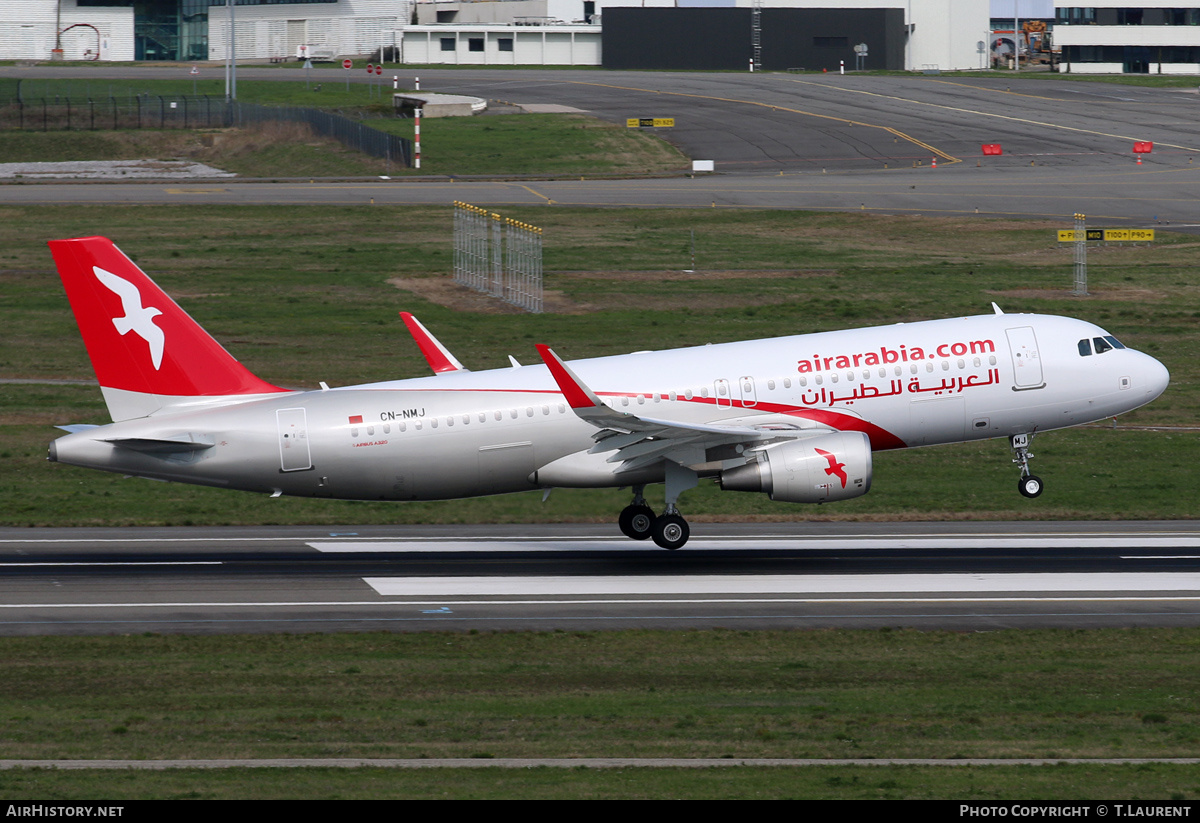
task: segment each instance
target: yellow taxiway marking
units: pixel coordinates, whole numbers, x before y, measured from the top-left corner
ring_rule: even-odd
[[[841,88],[822,83],[785,78],[789,82],[845,92],[881,98],[909,104],[925,106],[961,113],[994,118],[1036,126],[1131,141],[1145,140],[1144,136],[1136,137],[1109,133],[1096,130],[1074,127],[985,111],[928,102],[900,96],[883,94],[864,90]],[[1162,142],[1158,142],[1158,145],[1190,151],[1200,151],[1200,148]]]
[[[522,184],[519,187],[544,200],[549,204],[553,204],[554,202],[551,198],[543,194],[526,185]]]
[[[930,79],[929,82],[934,82],[941,83],[969,88],[975,90],[1025,97],[1050,101],[1055,102],[1073,102],[1075,98],[1056,98],[1011,91],[1010,89],[1001,90],[972,84],[945,80],[936,80]]]
[[[220,188],[167,188],[164,192],[171,194],[192,194],[215,193],[225,193],[229,189],[222,187]]]
[[[741,104],[798,114],[805,116],[829,120],[866,128],[881,129],[927,150],[950,163],[957,163],[961,160],[939,149],[935,148],[900,131],[890,127],[813,112],[765,102],[692,93],[660,91],[642,88],[620,86],[611,84],[577,81],[570,81],[574,84],[683,97]]]

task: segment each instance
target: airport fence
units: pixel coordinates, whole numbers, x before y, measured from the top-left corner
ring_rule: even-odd
[[[314,108],[266,106],[207,96],[172,96],[142,94],[123,97],[92,98],[46,97],[41,98],[15,97],[0,101],[0,130],[44,131],[83,130],[244,128],[258,124],[282,122],[304,124],[316,135],[335,139],[348,148],[407,167],[412,166],[412,141],[372,128],[361,121],[339,114]]]

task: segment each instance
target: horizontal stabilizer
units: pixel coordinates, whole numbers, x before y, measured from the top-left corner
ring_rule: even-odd
[[[215,440],[210,434],[182,433],[171,437],[149,438],[126,437],[105,439],[105,441],[119,447],[146,453],[175,453],[189,451],[198,452],[215,446]]]

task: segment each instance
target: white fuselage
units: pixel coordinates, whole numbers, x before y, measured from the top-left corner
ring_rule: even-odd
[[[1167,386],[1168,372],[1156,359],[1128,348],[1080,347],[1080,341],[1111,338],[1092,323],[1055,316],[994,314],[572,361],[569,366],[608,406],[642,417],[685,423],[865,432],[875,450],[993,438],[1063,428],[1127,412],[1155,399]],[[61,462],[156,478],[281,494],[372,500],[441,499],[525,490],[547,485],[613,486],[629,484],[631,478],[601,470],[538,478],[538,469],[592,447],[595,428],[574,414],[547,367],[541,364],[480,372],[454,371],[436,376],[317,391],[279,394],[249,401],[232,396],[224,405],[163,413],[73,433],[54,442],[51,457]],[[729,454],[707,454],[691,468],[709,474]],[[662,479],[661,465],[635,478],[639,483]],[[185,443],[176,451],[162,443]]]

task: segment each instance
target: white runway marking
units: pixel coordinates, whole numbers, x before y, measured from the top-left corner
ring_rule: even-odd
[[[994,548],[1107,548],[1115,544],[1135,542],[1137,546],[1149,548],[1199,548],[1199,536],[1104,534],[1090,533],[1086,535],[1022,536],[1000,535],[965,536],[917,535],[892,537],[882,536],[797,537],[737,538],[692,538],[682,551],[729,551],[753,549],[823,550]],[[432,539],[410,540],[311,541],[306,544],[315,550],[328,553],[456,553],[477,552],[658,551],[651,542],[624,539],[519,538],[494,540],[463,539],[459,540]]]
[[[12,562],[0,563],[0,567],[14,567],[18,568],[33,567],[75,567],[142,566],[185,566],[208,565],[223,565],[223,561],[86,561],[65,561],[61,562]]]
[[[487,607],[506,606],[533,606],[672,605],[752,604],[761,605],[900,604],[971,604],[990,605],[1006,603],[1179,603],[1200,601],[1200,596],[1177,595],[1101,596],[1096,595],[1062,596],[1031,595],[1016,597],[981,596],[967,597],[888,597],[730,597],[664,598],[640,597],[570,599],[566,598],[505,600],[501,599],[472,600],[450,599],[445,596],[428,600],[310,601],[222,601],[55,603],[0,604],[0,610],[19,610],[42,609],[55,610],[202,609],[211,609],[228,616],[231,608],[298,608],[308,610],[315,608],[378,608],[392,611],[424,606],[437,606],[437,609],[421,610],[421,614],[451,614],[449,604],[459,608],[470,605]]]
[[[1160,591],[1200,592],[1200,573],[1182,574],[1147,573],[1125,574],[1002,573],[996,574],[776,575],[592,576],[492,577],[375,577],[363,579],[382,596],[446,597],[459,596],[699,595],[867,593],[934,593],[1065,592]]]

